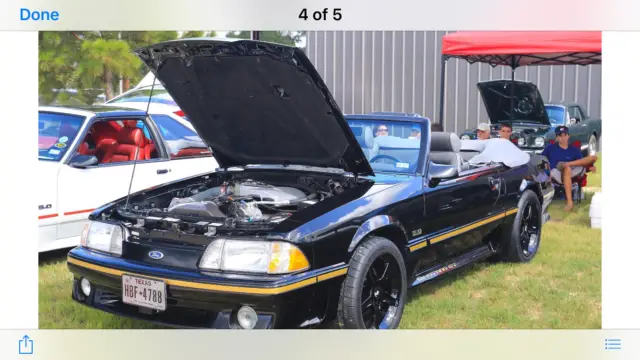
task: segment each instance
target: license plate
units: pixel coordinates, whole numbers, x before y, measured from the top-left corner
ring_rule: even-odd
[[[150,279],[127,275],[122,275],[122,298],[124,303],[162,311],[166,310],[166,286],[164,282]]]

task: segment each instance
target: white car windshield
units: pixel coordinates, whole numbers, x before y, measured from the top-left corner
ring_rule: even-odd
[[[38,140],[39,160],[52,161],[60,161],[75,139],[85,119],[85,116],[46,112],[39,112],[39,135]]]
[[[347,121],[371,166],[374,172],[415,173],[423,157],[424,152],[421,138],[425,136],[425,127],[421,123],[398,121],[388,121],[373,119],[348,119]]]

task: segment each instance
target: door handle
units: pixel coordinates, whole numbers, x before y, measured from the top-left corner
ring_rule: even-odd
[[[165,174],[169,172],[171,170],[169,169],[158,169],[157,172],[157,174]]]

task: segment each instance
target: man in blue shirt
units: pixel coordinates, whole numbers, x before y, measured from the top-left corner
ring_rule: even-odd
[[[583,157],[580,149],[569,144],[569,129],[565,126],[559,126],[555,128],[556,138],[556,143],[548,145],[541,154],[549,159],[551,169],[550,174],[551,178],[557,182],[564,185],[567,201],[564,211],[570,211],[573,207],[573,203],[571,187],[571,179],[584,173],[586,168],[592,166],[598,158],[594,156]]]

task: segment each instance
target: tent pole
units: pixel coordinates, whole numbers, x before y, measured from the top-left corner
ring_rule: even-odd
[[[443,122],[444,110],[445,83],[445,76],[446,64],[447,58],[443,55],[442,54],[441,61],[441,67],[440,86],[439,113],[439,124],[444,128]]]
[[[515,102],[515,77],[516,63],[516,59],[515,55],[512,55],[511,72],[511,78],[510,101],[510,122],[513,122],[514,118]]]

